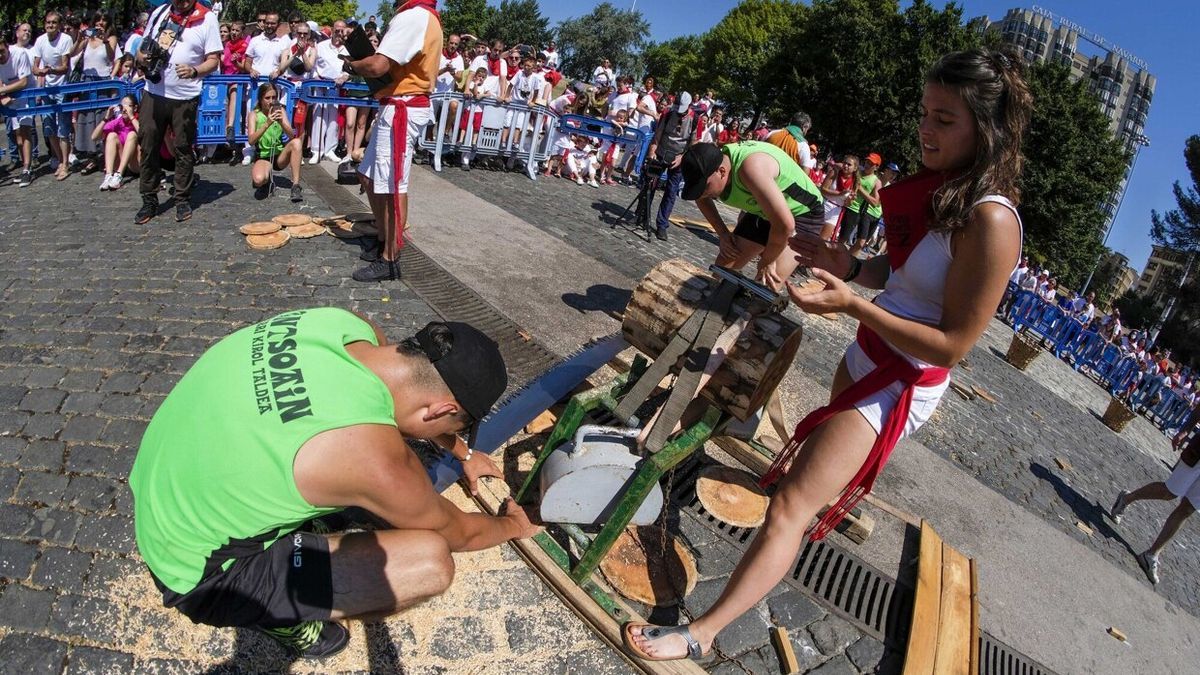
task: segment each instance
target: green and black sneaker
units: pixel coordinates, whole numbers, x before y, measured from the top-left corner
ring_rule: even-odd
[[[338,653],[347,646],[349,639],[349,632],[341,623],[334,621],[322,621],[312,620],[291,627],[275,628],[257,628],[257,630],[272,638],[294,654],[304,658],[323,658]]]

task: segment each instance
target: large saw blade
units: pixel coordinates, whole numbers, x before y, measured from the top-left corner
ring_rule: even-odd
[[[499,404],[480,423],[473,448],[477,452],[491,454],[518,433],[536,417],[576,388],[587,378],[628,346],[620,332],[593,341],[572,355],[564,359],[530,381]],[[431,480],[439,493],[462,477],[462,465],[447,452],[439,462],[428,468]]]

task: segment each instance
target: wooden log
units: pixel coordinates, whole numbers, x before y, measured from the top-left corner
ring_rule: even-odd
[[[701,394],[720,409],[744,421],[762,407],[788,371],[801,341],[802,332],[799,324],[776,313],[755,317]],[[657,357],[680,327],[719,283],[704,270],[684,260],[668,260],[656,266],[638,284],[624,313],[622,328],[624,336],[629,343],[652,358]],[[744,310],[747,301],[741,296],[734,302],[733,317]]]
[[[965,675],[969,672],[972,634],[971,595],[971,577],[969,560],[961,553],[943,542],[942,551],[942,582],[934,675]]]

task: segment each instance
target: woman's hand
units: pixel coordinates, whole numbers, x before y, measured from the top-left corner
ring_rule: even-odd
[[[849,251],[842,245],[824,240],[818,236],[806,232],[798,231],[788,241],[789,247],[797,254],[796,259],[801,266],[824,270],[829,272],[838,279],[844,278],[850,270],[851,258]]]
[[[282,122],[283,118],[283,108],[276,108],[271,111],[270,115],[270,119],[276,122]]]
[[[813,276],[824,284],[824,289],[814,292],[804,292],[794,284],[788,283],[787,289],[792,302],[805,312],[819,314],[850,313],[850,309],[858,301],[858,297],[844,281],[825,270],[817,268],[813,270]]]

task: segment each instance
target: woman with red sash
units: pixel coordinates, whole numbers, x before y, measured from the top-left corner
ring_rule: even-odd
[[[652,660],[699,658],[708,653],[721,630],[764,598],[789,571],[805,538],[822,539],[868,492],[896,444],[928,420],[948,384],[949,370],[970,350],[985,329],[1020,256],[1022,233],[1017,210],[1022,159],[1020,147],[1033,105],[1018,56],[1003,51],[977,49],[945,55],[929,72],[922,97],[919,133],[924,170],[883,190],[882,201],[887,224],[887,254],[863,260],[851,257],[843,246],[800,232],[789,242],[801,265],[809,266],[825,288],[805,293],[789,283],[789,296],[801,309],[811,313],[844,313],[860,321],[857,340],[848,347],[834,377],[830,403],[805,416],[761,483],[778,483],[763,525],[717,602],[690,624],[670,627],[629,624],[624,629],[625,644],[637,655]],[[882,291],[872,302],[851,291],[847,282]],[[810,526],[820,509],[836,498],[836,505]]]

